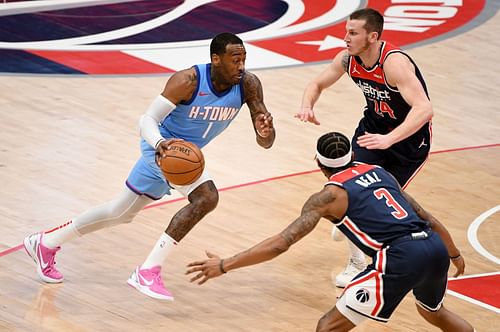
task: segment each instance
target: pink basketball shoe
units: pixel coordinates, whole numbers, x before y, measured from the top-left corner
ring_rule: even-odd
[[[46,248],[42,243],[43,233],[36,233],[26,237],[23,243],[25,249],[29,256],[33,259],[36,264],[37,268],[37,272],[41,280],[48,283],[59,283],[63,281],[63,276],[55,267],[55,258],[56,252],[60,250],[60,246],[54,249]]]
[[[163,283],[161,276],[161,268],[159,265],[153,267],[150,269],[141,269],[138,266],[126,283],[135,288],[142,293],[146,295],[156,299],[173,301],[174,299],[173,295],[166,289]]]

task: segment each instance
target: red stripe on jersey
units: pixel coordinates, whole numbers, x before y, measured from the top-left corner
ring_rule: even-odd
[[[126,54],[118,51],[46,51],[30,50],[29,52],[52,61],[57,62],[85,73],[90,74],[132,74],[167,73],[175,72],[174,70],[157,65]]]
[[[397,51],[401,51],[398,47],[385,41],[382,43],[380,56],[376,64],[372,68],[368,69],[364,68],[356,59],[354,56],[350,56],[349,67],[349,74],[351,77],[358,78],[365,80],[368,80],[383,84],[385,85],[385,76],[382,67],[389,52]]]
[[[357,165],[349,168],[341,172],[335,174],[330,177],[329,182],[332,182],[343,183],[355,177],[365,173],[371,170],[377,166],[366,164],[357,164]]]
[[[354,223],[347,217],[345,217],[344,222],[344,224],[352,233],[356,235],[360,242],[361,242],[367,246],[375,250],[379,250],[382,248],[383,244],[376,241],[372,239],[365,233],[358,229]]]

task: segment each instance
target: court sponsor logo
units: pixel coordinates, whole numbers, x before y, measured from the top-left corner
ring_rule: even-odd
[[[53,1],[18,1],[0,5],[0,27],[16,26],[16,34],[7,28],[0,28],[0,56],[9,61],[1,61],[0,72],[58,74],[112,74],[119,75],[168,73],[186,68],[195,63],[205,63],[209,60],[208,47],[212,36],[219,32],[231,30],[244,40],[248,53],[247,68],[251,69],[290,66],[318,62],[329,61],[344,47],[345,23],[350,13],[365,6],[379,10],[385,16],[385,27],[382,38],[402,47],[450,33],[475,19],[484,8],[487,0],[466,1],[460,0],[422,1],[384,0],[340,0],[331,2],[312,0],[251,0],[240,2],[225,0],[150,0],[146,2],[136,2],[128,0],[57,0]]]

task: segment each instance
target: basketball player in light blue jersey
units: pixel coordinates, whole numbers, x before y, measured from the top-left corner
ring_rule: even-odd
[[[272,117],[264,104],[262,86],[258,78],[252,73],[245,71],[246,52],[242,40],[232,33],[221,33],[212,40],[210,47],[211,63],[198,65],[175,73],[167,82],[163,91],[152,103],[140,120],[141,144],[142,155],[130,173],[123,192],[110,202],[90,209],[66,223],[50,230],[33,234],[25,238],[24,245],[27,252],[36,263],[37,273],[42,280],[49,283],[61,283],[64,277],[55,267],[55,255],[63,243],[94,231],[118,224],[131,222],[136,215],[148,204],[170,193],[172,187],[188,198],[189,203],[176,213],[142,265],[138,266],[128,280],[128,284],[150,297],[162,300],[173,300],[173,296],[164,286],[161,275],[161,266],[173,248],[202,218],[216,207],[218,202],[218,190],[206,170],[196,182],[186,186],[176,186],[168,183],[155,161],[155,153],[163,154],[170,144],[179,139],[193,142],[201,149],[228,127],[238,114],[242,105],[246,103],[249,109],[258,145],[267,149],[271,147],[275,139],[275,132]]]

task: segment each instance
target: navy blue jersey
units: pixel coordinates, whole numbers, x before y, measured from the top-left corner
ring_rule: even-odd
[[[347,72],[354,82],[360,88],[364,95],[366,100],[366,105],[364,111],[364,115],[360,122],[356,135],[364,134],[365,132],[382,134],[384,135],[390,132],[397,127],[406,119],[411,107],[405,100],[397,88],[391,85],[387,82],[383,66],[388,56],[394,53],[400,53],[406,56],[414,66],[415,70],[415,74],[420,82],[425,92],[428,96],[426,84],[420,71],[414,61],[400,49],[393,45],[384,41],[381,46],[379,58],[375,65],[371,68],[366,68],[362,66],[362,62],[360,58],[356,56],[349,56]],[[411,162],[425,160],[430,147],[432,133],[431,130],[431,122],[429,121],[416,132],[405,139],[393,145],[390,149],[394,151],[400,156],[410,156]],[[359,161],[372,163],[372,160],[366,160],[358,159]]]
[[[417,66],[411,58],[400,49],[393,45],[384,41],[382,44],[378,61],[372,68],[366,68],[362,66],[362,62],[360,58],[356,56],[349,56],[348,67],[348,74],[356,84],[362,91],[366,100],[366,105],[364,113],[364,120],[368,131],[383,134],[387,134],[402,123],[405,119],[411,107],[404,99],[396,87],[389,85],[386,79],[383,68],[386,58],[393,53],[400,53],[406,56],[415,67],[415,73],[427,95],[427,88],[422,75]],[[429,122],[420,130],[429,132]]]
[[[377,166],[359,163],[355,163],[352,167],[333,175],[325,185],[336,185],[346,190],[348,197],[348,208],[346,214],[340,222],[336,223],[337,227],[357,246],[367,255],[372,256],[390,242],[402,236],[428,228],[427,222],[419,218],[411,206],[401,193],[400,188],[394,177],[382,168]]]

